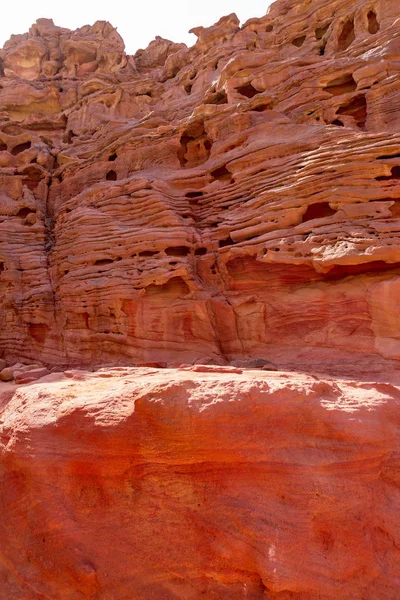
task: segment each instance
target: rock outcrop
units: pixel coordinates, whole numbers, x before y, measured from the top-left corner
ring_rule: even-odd
[[[211,28],[195,28],[198,42],[191,48],[159,38],[133,56],[126,56],[120,35],[105,21],[71,32],[41,18],[26,35],[12,37],[0,53],[0,322],[0,348],[7,363],[40,361],[49,366],[100,365],[160,361],[170,364],[208,360],[220,363],[258,358],[283,365],[369,361],[371,356],[396,361],[400,356],[399,310],[400,220],[400,90],[398,74],[400,51],[400,24],[397,0],[325,0],[303,2],[278,0],[265,17],[248,21],[241,28],[236,15],[228,15]]]
[[[0,599],[5,600],[200,600],[266,599],[293,600],[396,600],[399,596],[400,547],[398,458],[400,378],[329,378],[208,366],[173,370],[117,368],[90,373],[69,370],[65,376],[51,375],[36,384],[0,394],[0,489]]]
[[[133,56],[127,56],[120,36],[109,23],[99,22],[72,32],[40,18],[26,35],[13,36],[0,53],[0,513],[0,600],[397,600],[400,596],[399,476],[400,324],[400,17],[397,0],[278,0],[264,17],[242,25],[233,13],[209,28],[194,28],[198,42],[191,48],[159,38]]]

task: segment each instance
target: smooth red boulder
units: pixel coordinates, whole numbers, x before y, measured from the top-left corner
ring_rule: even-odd
[[[296,373],[209,371],[111,369],[107,380],[95,373],[82,373],[80,381],[52,375],[37,383],[0,396],[3,409],[0,419],[0,597],[9,600],[69,599],[114,600],[137,598],[148,600],[261,598],[322,600],[394,600],[399,594],[400,547],[399,526],[400,508],[398,468],[400,376],[330,378]]]

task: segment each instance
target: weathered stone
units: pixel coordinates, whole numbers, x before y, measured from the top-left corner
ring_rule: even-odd
[[[34,381],[43,377],[50,374],[50,371],[45,368],[33,368],[35,369],[23,370],[18,370],[14,372],[14,377],[17,384],[23,383],[27,383],[27,380],[29,377],[29,381]]]
[[[203,362],[204,357],[219,365],[255,356],[280,366],[294,364],[369,363],[369,357],[400,359],[398,316],[400,303],[399,272],[400,95],[398,80],[399,25],[397,0],[322,0],[310,3],[281,0],[272,5],[267,16],[249,21],[240,28],[235,14],[223,18],[213,27],[194,29],[199,41],[191,48],[159,38],[132,57],[126,56],[121,38],[109,23],[99,22],[72,32],[55,26],[50,20],[39,20],[26,35],[12,37],[2,51],[4,74],[0,80],[0,235],[0,342],[5,361],[42,359],[47,365],[80,366],[157,362],[172,364]]]
[[[14,372],[11,368],[7,367],[5,368],[3,368],[0,372],[0,380],[3,381],[7,382],[8,381],[12,381],[14,378]]]
[[[27,600],[76,598],[211,599],[283,599],[310,600],[365,599],[394,600],[398,594],[400,563],[398,472],[400,377],[387,374],[382,378],[313,378],[305,375],[224,370],[200,372],[196,371],[141,370],[128,374],[111,370],[112,378],[106,380],[94,373],[81,374],[81,380],[58,380],[21,387],[4,401],[0,388],[1,419],[0,424],[0,573],[1,595],[6,600]]]
[[[0,478],[0,600],[134,600],[262,600],[396,600],[399,596],[399,509],[400,209],[400,25],[398,0],[278,0],[264,17],[241,24],[233,13],[211,27],[193,29],[199,41],[191,48],[159,38],[129,58],[119,35],[109,23],[99,22],[72,32],[42,18],[24,35],[13,36],[0,52]]]

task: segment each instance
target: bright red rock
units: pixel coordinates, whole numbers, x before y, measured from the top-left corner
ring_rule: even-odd
[[[399,399],[400,219],[400,25],[398,0],[278,0],[264,17],[241,24],[233,13],[211,27],[192,29],[199,39],[192,48],[157,37],[147,48],[127,57],[121,37],[109,23],[99,22],[72,32],[40,18],[25,35],[12,36],[0,53],[0,600],[397,600],[400,595]]]
[[[109,370],[110,380],[93,373],[83,373],[80,381],[52,375],[44,382],[20,388],[4,402],[0,426],[1,469],[0,474],[0,596],[9,600],[69,599],[73,598],[104,599],[142,598],[147,600],[261,598],[395,600],[399,591],[400,551],[398,462],[400,377],[331,378],[257,371],[238,373],[231,370],[209,372],[131,369]]]

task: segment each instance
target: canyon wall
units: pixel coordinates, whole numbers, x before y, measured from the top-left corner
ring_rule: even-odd
[[[284,365],[370,361],[371,357],[396,360],[400,357],[399,307],[400,223],[400,89],[398,75],[400,56],[400,24],[397,0],[330,0],[310,1],[278,0],[264,18],[252,19],[241,27],[234,13],[210,28],[196,27],[197,43],[191,48],[159,38],[132,57],[125,54],[123,41],[111,25],[102,21],[72,32],[41,18],[25,35],[13,36],[0,53],[0,349],[6,362],[40,360],[50,366],[125,364],[153,360],[171,364],[204,360],[221,363],[257,357]]]
[[[159,38],[133,56],[127,56],[120,36],[110,24],[101,21],[73,32],[40,18],[25,35],[13,36],[0,53],[0,600],[397,600],[400,596],[399,366],[400,350],[400,17],[397,0],[278,0],[264,17],[240,25],[234,13],[208,28],[194,28],[198,42],[191,48]]]

